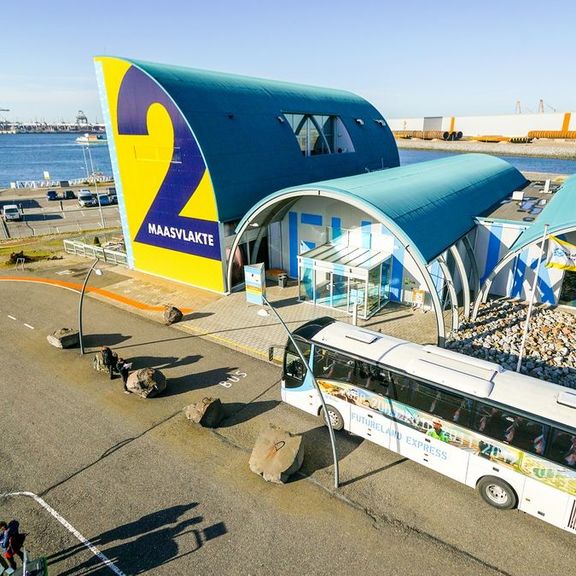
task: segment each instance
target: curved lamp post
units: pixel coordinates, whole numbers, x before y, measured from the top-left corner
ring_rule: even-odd
[[[102,270],[96,268],[96,266],[100,260],[96,258],[93,263],[86,276],[82,288],[80,298],[78,315],[79,335],[80,354],[83,355],[84,353],[83,339],[82,324],[82,313],[83,301],[86,287],[90,276],[93,270],[98,275],[102,275]]]
[[[276,310],[265,297],[261,295],[263,302],[273,313],[285,330],[291,342],[308,372],[311,376],[315,387],[319,395],[323,409],[325,421],[328,427],[330,437],[334,466],[334,485],[335,489],[339,489],[339,466],[336,448],[334,431],[330,422],[327,407],[321,390],[310,366],[300,349],[290,330]],[[261,310],[258,315],[269,315],[265,310]]]

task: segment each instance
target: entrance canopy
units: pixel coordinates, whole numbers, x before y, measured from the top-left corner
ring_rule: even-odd
[[[299,266],[299,300],[309,301],[315,304],[344,309],[365,319],[376,313],[388,302],[390,261],[392,256],[392,251],[370,249],[339,242],[321,245],[298,256]]]
[[[345,268],[371,270],[392,254],[382,253],[382,251],[338,244],[324,244],[300,255],[299,258],[318,261],[319,265],[332,269]]]

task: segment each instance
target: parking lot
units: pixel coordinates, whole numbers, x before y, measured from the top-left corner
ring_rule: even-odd
[[[20,221],[8,221],[3,218],[0,228],[0,239],[20,238],[34,236],[71,232],[102,228],[116,228],[120,226],[120,219],[117,205],[111,203],[110,197],[101,196],[110,186],[87,187],[95,198],[97,193],[100,197],[100,204],[95,201],[93,206],[81,206],[78,198],[81,187],[58,188],[47,190],[31,189],[8,189],[0,191],[0,210],[3,206],[14,204],[18,206],[22,217]],[[47,196],[55,198],[50,200]]]

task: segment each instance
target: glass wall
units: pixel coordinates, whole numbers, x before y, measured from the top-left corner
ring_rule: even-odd
[[[391,256],[367,269],[363,268],[347,268],[338,263],[306,257],[299,257],[299,300],[313,303],[317,305],[346,310],[349,314],[353,314],[355,307],[358,317],[366,319],[378,312],[389,301]],[[307,252],[307,256],[317,251],[326,254],[326,245]]]

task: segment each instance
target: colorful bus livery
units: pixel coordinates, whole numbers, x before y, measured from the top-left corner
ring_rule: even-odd
[[[294,335],[313,372],[324,397],[332,427],[352,432],[479,490],[484,500],[495,507],[504,509],[515,507],[576,534],[576,393],[563,387],[505,370],[501,366],[433,346],[422,346],[321,317],[299,328]],[[320,414],[321,403],[312,380],[290,342],[285,355],[282,395],[283,400],[312,414]]]

